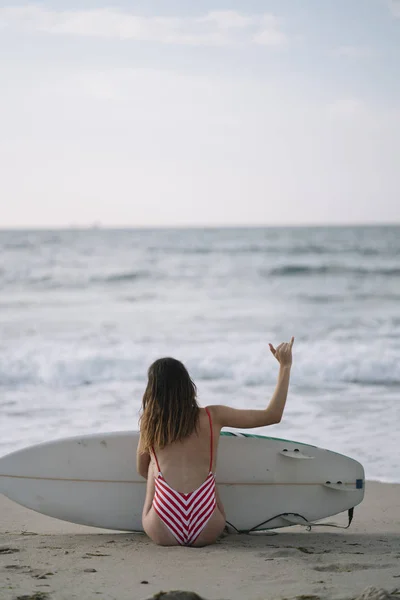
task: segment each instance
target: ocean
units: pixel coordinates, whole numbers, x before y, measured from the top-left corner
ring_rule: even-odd
[[[265,408],[273,392],[278,366],[267,346],[296,337],[291,385],[282,423],[257,432],[321,446],[354,457],[364,465],[367,478],[381,481],[400,482],[400,227],[392,226],[355,227],[162,229],[80,229],[45,231],[0,231],[0,455],[36,443],[65,436],[136,428],[148,365],[159,356],[172,356],[183,361],[197,384],[200,403]]]

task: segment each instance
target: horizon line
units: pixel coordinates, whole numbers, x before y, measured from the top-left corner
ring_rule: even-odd
[[[94,223],[90,224],[42,225],[0,225],[0,232],[13,231],[90,231],[113,230],[162,230],[207,229],[211,230],[218,229],[278,229],[291,228],[295,229],[304,228],[310,228],[369,227],[395,227],[400,226],[400,220],[389,222],[385,221],[379,222],[358,222],[352,223],[345,222],[296,224],[292,223],[284,224],[256,224],[252,223],[248,224],[197,224],[145,225],[141,224],[135,225],[131,224],[127,225]]]

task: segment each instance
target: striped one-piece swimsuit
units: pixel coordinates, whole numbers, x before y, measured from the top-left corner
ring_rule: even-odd
[[[166,481],[162,475],[154,448],[152,448],[158,471],[158,475],[155,479],[155,492],[153,500],[153,506],[155,511],[180,544],[188,546],[194,543],[210,519],[216,507],[216,484],[214,475],[212,471],[213,457],[213,443],[212,424],[210,412],[206,409],[209,420],[211,437],[210,448],[210,467],[208,476],[201,486],[192,492],[186,493],[176,492]]]

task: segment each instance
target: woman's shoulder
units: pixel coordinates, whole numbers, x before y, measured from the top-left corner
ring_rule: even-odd
[[[212,422],[218,425],[224,410],[225,406],[221,405],[208,405],[203,408],[205,414],[209,415],[211,418]]]

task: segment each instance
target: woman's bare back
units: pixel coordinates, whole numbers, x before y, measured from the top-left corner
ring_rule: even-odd
[[[181,441],[175,442],[160,450],[155,449],[159,465],[163,476],[170,486],[180,493],[188,493],[198,488],[205,480],[209,472],[211,447],[210,430],[209,420],[205,409],[199,409],[199,410],[199,417],[197,429],[188,437]],[[219,437],[219,430],[215,432],[213,427],[213,471],[216,461],[216,448]],[[158,474],[157,465],[153,456],[148,471],[156,478]]]

